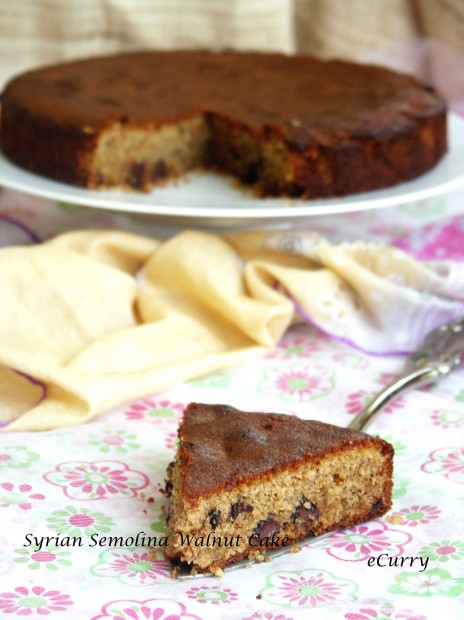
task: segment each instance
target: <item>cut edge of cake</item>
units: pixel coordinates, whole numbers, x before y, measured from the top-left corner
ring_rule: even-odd
[[[169,466],[166,491],[170,499],[168,518],[168,544],[166,555],[175,566],[188,566],[193,572],[220,574],[229,565],[245,559],[261,561],[269,550],[281,547],[291,547],[305,538],[352,526],[383,515],[391,508],[393,461],[393,447],[380,438],[320,422],[279,414],[241,412],[229,406],[192,403],[186,409],[179,431],[179,446],[175,461]]]

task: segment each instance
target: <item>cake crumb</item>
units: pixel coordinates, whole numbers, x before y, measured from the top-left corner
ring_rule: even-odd
[[[293,554],[301,552],[301,547],[299,547],[295,545],[293,545],[290,550],[291,553]]]
[[[385,518],[389,523],[394,524],[399,524],[401,523],[403,519],[401,515],[398,513],[392,513],[392,514],[385,517]]]
[[[259,593],[256,597],[256,599],[261,600],[262,599],[262,595],[260,594]]]
[[[224,571],[220,568],[216,568],[213,573],[216,577],[222,577],[224,575]]]

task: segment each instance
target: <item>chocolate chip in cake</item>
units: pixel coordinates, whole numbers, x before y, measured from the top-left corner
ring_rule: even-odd
[[[252,184],[258,181],[260,175],[260,171],[262,167],[262,162],[256,162],[249,165],[246,169],[243,174],[243,178],[244,182],[248,184]]]
[[[134,188],[139,189],[143,187],[145,181],[146,169],[146,164],[141,161],[134,161],[130,167],[129,173],[127,174],[126,181],[129,186]]]
[[[253,506],[245,503],[239,500],[235,503],[231,505],[230,512],[230,518],[233,523],[240,514],[244,512],[248,513],[253,511]]]
[[[298,519],[304,523],[308,523],[316,520],[319,516],[319,512],[316,505],[308,501],[306,497],[303,496],[300,501],[295,510],[292,516],[292,520],[294,524]]]
[[[276,534],[280,532],[281,525],[274,519],[270,518],[269,519],[260,521],[255,529],[255,533],[258,539],[261,540],[265,538],[272,538]]]
[[[376,514],[382,511],[384,507],[382,500],[378,500],[373,504],[372,509],[373,513]]]
[[[161,158],[153,165],[150,172],[150,176],[151,180],[155,181],[158,179],[166,178],[168,175],[168,168],[164,159]]]
[[[165,485],[164,492],[162,491],[166,498],[170,498],[172,494],[173,487],[174,487],[173,483],[169,480],[167,480]]]
[[[207,515],[211,518],[209,520],[213,531],[216,529],[219,523],[220,519],[221,511],[219,510],[213,510]]]

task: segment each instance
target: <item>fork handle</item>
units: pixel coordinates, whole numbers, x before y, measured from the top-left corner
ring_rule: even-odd
[[[363,431],[368,425],[376,414],[380,412],[385,406],[400,394],[421,386],[432,383],[449,372],[450,370],[446,365],[435,365],[420,368],[402,375],[390,383],[380,392],[376,396],[361,412],[356,415],[347,427],[354,430]]]

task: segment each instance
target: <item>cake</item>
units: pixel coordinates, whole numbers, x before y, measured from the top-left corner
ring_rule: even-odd
[[[199,573],[219,573],[228,565],[243,559],[260,559],[270,549],[292,545],[309,536],[315,536],[381,516],[391,508],[393,447],[385,441],[357,431],[284,414],[243,412],[228,406],[191,403],[186,409],[179,430],[179,445],[175,461],[169,466],[166,492],[170,499],[168,518],[168,546],[165,552],[175,565],[184,565]]]
[[[383,68],[338,61],[323,61],[311,57],[251,52],[213,52],[188,50],[140,52],[81,60],[30,71],[10,80],[2,95],[1,143],[5,156],[22,168],[59,181],[88,188],[119,188],[144,191],[199,167],[233,175],[238,181],[251,185],[261,196],[281,195],[306,198],[332,197],[387,187],[418,177],[435,166],[446,151],[446,103],[436,92],[412,78]]]

